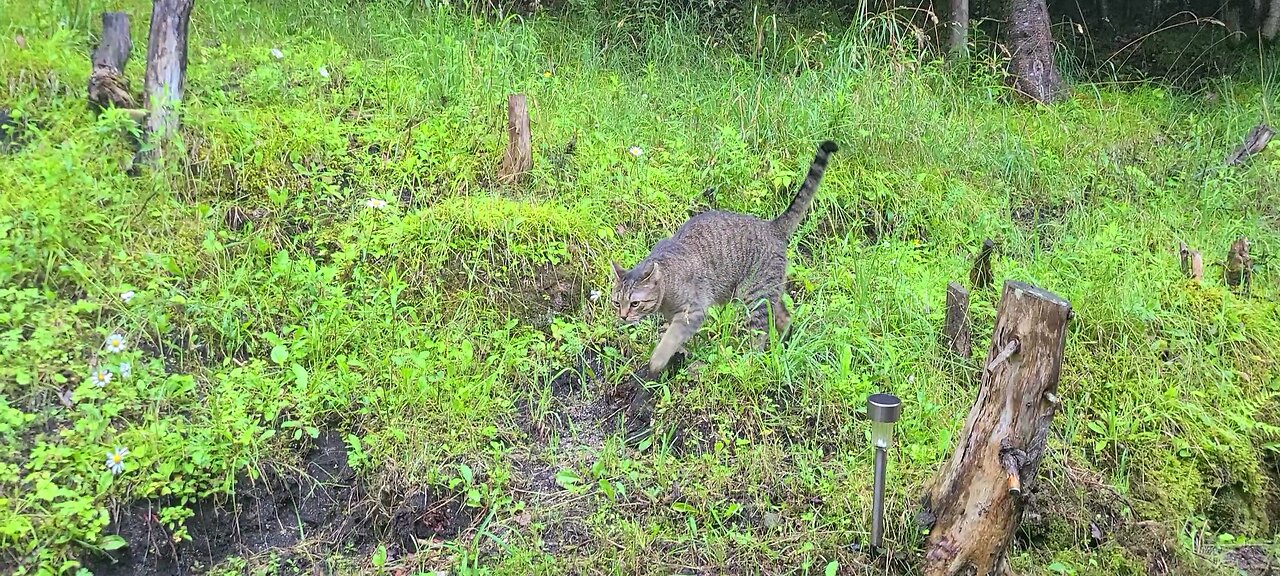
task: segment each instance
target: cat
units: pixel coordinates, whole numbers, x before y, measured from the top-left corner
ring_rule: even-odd
[[[649,359],[649,374],[654,377],[666,369],[671,359],[700,328],[710,307],[736,300],[745,303],[749,310],[748,327],[757,333],[756,348],[764,349],[768,347],[770,318],[779,338],[785,335],[791,319],[781,299],[785,283],[789,241],[806,215],[825,172],[830,155],[839,149],[833,141],[824,141],[819,146],[804,182],[786,210],[771,221],[750,215],[714,210],[691,217],[669,238],[659,241],[647,257],[628,270],[611,261],[615,277],[610,298],[621,322],[633,324],[652,314],[659,313],[667,320],[664,333]]]

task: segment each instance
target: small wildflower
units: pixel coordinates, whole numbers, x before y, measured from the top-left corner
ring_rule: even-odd
[[[543,72],[543,77],[546,78],[550,78],[553,76],[553,72],[549,70]]]
[[[132,373],[131,364],[128,362],[121,362],[119,366],[119,371],[121,379],[126,379],[130,378]]]
[[[598,300],[602,296],[602,292],[599,290],[591,290],[590,295],[590,301],[594,302]]]
[[[116,447],[113,451],[107,452],[106,459],[106,465],[111,472],[115,475],[120,474],[123,470],[123,461],[125,456],[129,454],[129,451],[123,447]]]
[[[319,74],[322,78],[326,78],[326,79],[330,77],[330,75],[326,67],[322,66],[318,68],[318,72]]]
[[[105,346],[107,351],[113,353],[122,352],[126,346],[126,342],[123,336],[117,333],[113,333],[106,339]]]
[[[135,292],[131,290],[122,293],[120,297],[124,303],[128,304],[135,296]]]
[[[635,157],[639,157],[643,154],[643,150],[637,146],[632,146],[627,150],[631,155]]]
[[[387,203],[385,200],[377,198],[369,198],[363,203],[366,207],[374,209],[382,209],[386,207]]]
[[[103,369],[97,369],[90,376],[90,382],[95,386],[101,388],[109,384],[112,378],[112,374],[109,370]]]
[[[270,53],[274,58],[278,60],[284,58],[284,53],[280,49],[276,48],[272,48]]]

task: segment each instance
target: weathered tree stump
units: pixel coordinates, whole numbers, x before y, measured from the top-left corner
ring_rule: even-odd
[[[950,282],[947,287],[946,304],[946,313],[943,331],[943,338],[946,345],[951,352],[965,359],[971,357],[972,348],[970,320],[968,313],[970,296],[968,290],[956,282]]]
[[[109,107],[124,108],[138,108],[137,101],[130,91],[128,81],[124,73],[132,48],[129,17],[125,12],[104,12],[102,16],[102,35],[99,44],[92,54],[92,68],[88,83],[88,100],[95,113]]]
[[[970,281],[975,290],[984,290],[990,287],[993,279],[993,275],[991,267],[991,259],[995,244],[990,238],[984,240],[979,252],[975,259],[970,271]]]
[[[531,135],[526,96],[522,94],[513,94],[508,96],[508,130],[509,140],[507,149],[498,171],[499,180],[508,184],[514,184],[522,180],[532,167]]]
[[[176,133],[179,125],[178,106],[182,100],[187,62],[188,28],[194,0],[154,0],[150,24],[144,90],[145,103],[148,113],[145,124],[147,148],[144,148],[143,159],[153,163],[164,156],[165,147]]]
[[[1180,253],[1181,270],[1185,276],[1197,282],[1201,281],[1203,277],[1203,261],[1199,252],[1191,249],[1184,243],[1180,243],[1179,253]]]
[[[1224,273],[1224,279],[1228,287],[1248,295],[1251,282],[1252,268],[1252,259],[1249,253],[1249,241],[1241,235],[1231,246],[1227,256]]]
[[[1067,94],[1068,90],[1056,66],[1054,56],[1048,9],[1045,0],[1009,0],[1008,36],[1011,53],[1010,69],[1013,88],[1026,98],[1044,104],[1052,103]]]
[[[968,30],[970,22],[969,5],[969,0],[950,0],[949,4],[947,50],[952,56],[963,58],[968,56]]]
[[[920,522],[930,530],[925,543],[925,576],[950,576],[962,574],[991,575],[1006,572],[1005,556],[1021,518],[1024,504],[1020,494],[1032,489],[1044,451],[1051,421],[1060,403],[1056,393],[1064,351],[1067,325],[1072,314],[1070,304],[1056,295],[1021,282],[1005,282],[981,386],[951,460],[941,469],[924,498]]]
[[[1264,123],[1256,126],[1250,130],[1241,146],[1234,150],[1224,161],[1225,165],[1233,166],[1243,164],[1252,156],[1264,150],[1276,132]]]

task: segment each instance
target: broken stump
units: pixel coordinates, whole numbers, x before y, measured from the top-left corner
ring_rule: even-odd
[[[953,353],[963,358],[970,358],[972,349],[970,320],[968,315],[970,298],[969,291],[958,283],[952,282],[948,284],[946,296],[946,312],[943,330],[943,339],[948,349]]]
[[[1180,243],[1179,249],[1181,269],[1183,273],[1186,277],[1198,282],[1203,279],[1203,262],[1202,257],[1198,251],[1192,250],[1184,243]]]
[[[508,96],[508,147],[498,170],[499,180],[507,184],[514,184],[520,181],[532,167],[531,135],[526,96],[522,94],[513,94]]]
[[[1033,488],[1052,420],[1060,402],[1056,395],[1066,340],[1066,329],[1072,313],[1070,304],[1059,296],[1022,282],[1006,281],[997,312],[994,333],[976,401],[970,411],[951,460],[944,465],[923,499],[920,522],[929,531],[925,544],[924,576],[989,575],[1007,573],[1005,557],[1020,521],[1024,504],[1021,495]]]
[[[194,0],[153,0],[153,9],[149,28],[147,61],[144,86],[144,98],[148,113],[145,124],[146,141],[148,145],[143,151],[143,158],[153,163],[163,156],[166,145],[177,132],[179,124],[178,107],[182,101],[188,54],[188,28]]]
[[[102,35],[99,43],[92,53],[92,68],[88,83],[88,100],[93,110],[97,112],[109,107],[124,108],[138,108],[137,101],[130,91],[128,81],[124,73],[132,48],[129,15],[123,12],[104,12],[102,16]]]
[[[970,271],[970,276],[971,284],[975,290],[984,290],[991,286],[993,275],[991,265],[991,259],[995,244],[990,238],[984,240],[979,252]]]
[[[1224,280],[1231,289],[1247,294],[1251,285],[1252,259],[1249,253],[1249,241],[1242,235],[1231,246],[1227,256],[1224,273]]]

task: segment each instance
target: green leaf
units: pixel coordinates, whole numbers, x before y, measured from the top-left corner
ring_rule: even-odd
[[[298,364],[295,363],[290,366],[295,378],[296,383],[300,386],[306,386],[309,381],[309,376],[306,370]]]
[[[675,502],[671,504],[671,507],[674,511],[686,514],[693,514],[697,512],[696,508],[689,504],[684,502]]]
[[[825,576],[836,576],[839,566],[839,562],[834,560],[826,565],[825,572]]]
[[[380,568],[385,565],[387,558],[387,551],[385,545],[379,545],[373,555],[371,560],[373,567]]]
[[[103,535],[99,542],[98,546],[103,550],[116,550],[128,546],[127,541],[121,536],[113,534]]]
[[[474,478],[473,470],[469,466],[465,464],[459,464],[459,471],[462,478],[467,485],[472,485]]]
[[[271,349],[270,356],[271,360],[277,364],[282,364],[288,357],[288,350],[286,346],[282,345],[276,345]]]
[[[1067,574],[1072,572],[1072,570],[1061,562],[1053,562],[1046,567],[1049,571],[1061,574]]]
[[[567,490],[570,490],[577,486],[581,483],[582,479],[576,472],[570,469],[564,469],[557,472],[555,478],[558,485]]]

